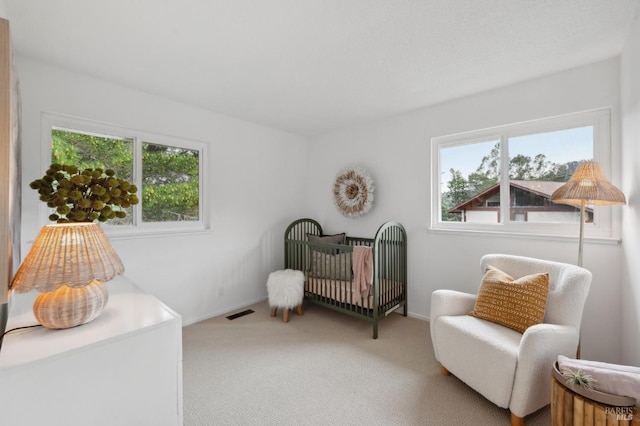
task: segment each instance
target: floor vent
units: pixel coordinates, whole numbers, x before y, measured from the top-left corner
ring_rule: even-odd
[[[243,311],[226,317],[227,319],[232,320],[249,314],[254,313],[254,311],[250,309]]]

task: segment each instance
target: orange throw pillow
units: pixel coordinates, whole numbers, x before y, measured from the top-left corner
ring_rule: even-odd
[[[549,285],[549,273],[534,274],[515,279],[504,272],[492,266],[487,266],[486,272],[483,277],[474,308],[469,315],[506,326],[522,333],[530,326],[541,323],[544,317]]]

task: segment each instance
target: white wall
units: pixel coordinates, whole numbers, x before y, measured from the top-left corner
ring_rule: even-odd
[[[499,215],[497,211],[469,210],[465,212],[465,216],[466,222],[475,223],[486,223],[493,224],[498,223],[498,219]]]
[[[528,222],[536,222],[547,223],[551,222],[560,223],[558,222],[567,223],[580,223],[580,212],[540,212],[530,211],[527,215]]]
[[[119,126],[208,143],[208,178],[212,232],[195,235],[168,235],[150,238],[112,239],[112,244],[124,262],[127,276],[147,291],[155,295],[182,315],[185,324],[228,311],[266,297],[266,279],[270,271],[283,267],[282,236],[288,223],[301,215],[304,198],[308,141],[301,137],[223,116],[41,63],[19,55],[16,60],[22,95],[23,183],[23,254],[27,252],[40,227],[38,214],[39,204],[37,193],[28,187],[28,183],[42,175],[49,164],[41,164],[40,118],[43,112],[63,114],[100,121]],[[220,287],[225,295],[218,296]]]
[[[619,142],[619,60],[613,59],[592,65],[450,102],[397,117],[331,133],[312,141],[308,177],[307,204],[309,213],[319,221],[328,233],[345,231],[357,236],[372,236],[383,221],[394,219],[404,224],[408,232],[409,250],[409,311],[414,316],[428,318],[431,292],[439,288],[449,288],[472,292],[477,291],[480,277],[479,259],[485,253],[500,252],[544,258],[571,263],[577,262],[577,239],[558,240],[428,232],[427,227],[430,221],[430,141],[433,137],[602,107],[611,107],[613,112],[612,139]],[[619,245],[586,242],[584,265],[594,273],[594,280],[585,310],[582,334],[582,357],[618,363],[621,355],[620,314],[619,310],[621,250]],[[342,217],[331,203],[332,184],[339,169],[356,163],[368,170],[375,182],[377,200],[368,215],[354,219]],[[619,143],[613,153],[614,165],[619,164]],[[619,176],[611,176],[614,183],[619,183]]]
[[[623,335],[622,346],[622,359],[625,364],[640,365],[640,199],[640,147],[640,70],[640,17],[637,17],[624,49],[621,59],[621,106],[622,128],[623,180],[622,190],[626,194],[628,205],[623,208],[623,239],[624,267],[622,275],[622,331]]]

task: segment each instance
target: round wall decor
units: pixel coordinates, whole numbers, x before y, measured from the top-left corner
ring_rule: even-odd
[[[338,210],[344,215],[348,217],[354,217],[362,215],[366,213],[371,209],[374,198],[374,189],[373,181],[366,171],[359,168],[348,168],[339,173],[336,179],[333,190],[334,198]]]

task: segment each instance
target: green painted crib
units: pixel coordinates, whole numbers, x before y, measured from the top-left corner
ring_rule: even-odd
[[[309,236],[323,236],[322,228],[318,222],[312,219],[297,219],[287,227],[284,237],[285,261],[285,268],[299,270],[305,273],[305,299],[315,303],[371,322],[373,327],[373,338],[378,339],[378,321],[399,308],[403,307],[403,315],[407,317],[407,242],[406,231],[399,222],[385,222],[377,231],[374,238],[345,237],[345,244],[309,241]],[[354,265],[353,250],[363,250],[357,246],[365,246],[370,248],[371,254],[373,278],[371,287],[364,291],[354,280],[352,269]],[[362,257],[359,253],[357,259]]]

